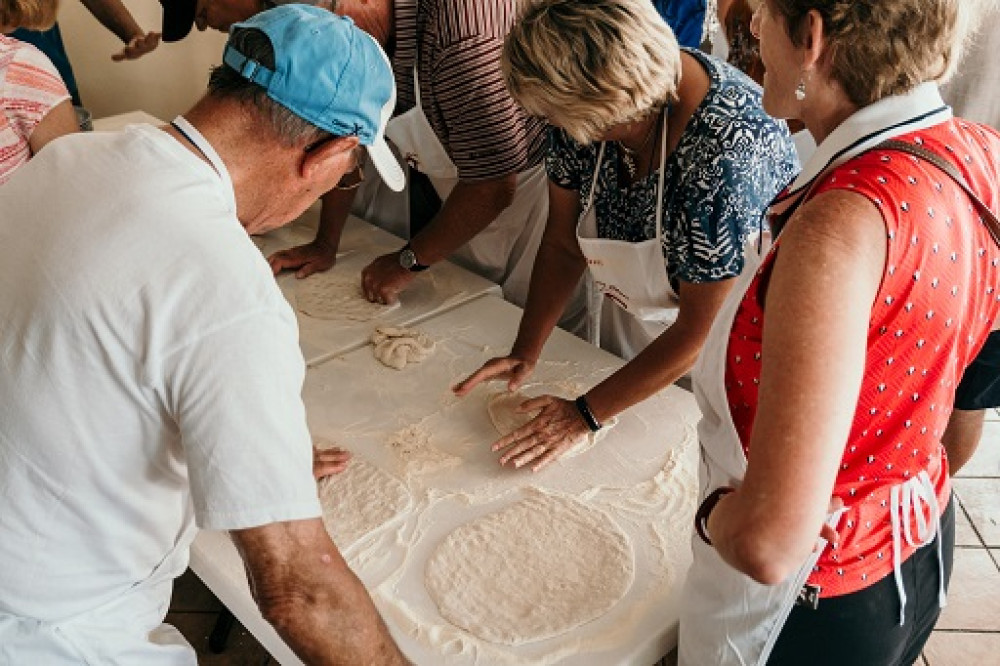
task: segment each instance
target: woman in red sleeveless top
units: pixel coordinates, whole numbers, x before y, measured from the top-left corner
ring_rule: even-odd
[[[703,501],[681,625],[681,664],[909,664],[918,657],[944,603],[955,530],[947,461],[941,442],[957,381],[992,329],[1000,311],[1000,249],[964,188],[931,161],[939,154],[992,211],[1000,208],[1000,136],[992,129],[952,117],[936,86],[956,64],[975,3],[950,0],[763,0],[752,23],[761,45],[765,110],[775,116],[802,120],[819,146],[801,174],[770,208],[777,238],[721,310],[695,373],[695,387],[704,416],[700,427]],[[928,159],[907,153],[912,145],[933,155]],[[892,138],[904,147],[881,146]]]

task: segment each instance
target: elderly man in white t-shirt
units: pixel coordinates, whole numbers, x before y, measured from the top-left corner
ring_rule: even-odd
[[[247,233],[265,231],[292,220],[355,165],[361,145],[390,180],[403,177],[381,135],[395,96],[390,65],[375,41],[341,17],[313,8],[290,6],[268,11],[234,28],[220,67],[213,71],[207,96],[168,126],[134,125],[121,132],[68,136],[53,142],[0,189],[0,533],[0,662],[14,664],[196,664],[194,652],[164,620],[174,578],[184,571],[195,527],[230,531],[243,557],[261,610],[305,662],[353,664],[402,663],[402,658],[370,599],[324,530],[314,479],[311,440],[300,395],[304,372],[293,314]]]

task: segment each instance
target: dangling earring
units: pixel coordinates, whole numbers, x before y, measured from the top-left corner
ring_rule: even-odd
[[[794,92],[795,98],[800,102],[804,100],[806,96],[806,86],[804,78],[800,78],[800,80],[797,85]]]

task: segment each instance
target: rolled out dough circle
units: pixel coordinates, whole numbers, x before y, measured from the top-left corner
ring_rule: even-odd
[[[323,512],[323,521],[327,531],[339,549],[345,550],[366,535],[376,530],[409,508],[411,501],[411,496],[405,485],[397,478],[384,472],[355,453],[345,471],[324,478],[318,483],[319,495]]]
[[[399,307],[400,302],[388,305],[369,302],[363,295],[359,276],[328,272],[314,274],[296,282],[296,305],[301,312],[315,318],[324,319],[343,319],[357,321],[369,321],[385,314]]]
[[[622,599],[634,580],[634,555],[629,539],[607,514],[568,497],[539,493],[520,502],[456,528],[432,553],[425,571],[425,587],[445,619],[483,640],[508,645],[519,645],[560,635],[603,615]]]
[[[503,437],[529,422],[538,412],[518,412],[517,408],[520,404],[536,395],[530,395],[521,391],[503,391],[490,395],[487,399],[487,408],[490,419],[499,435]],[[606,435],[618,422],[618,418],[614,417],[598,431],[588,433],[584,439],[565,452],[562,457],[567,458],[576,456],[590,449]],[[544,391],[534,391],[537,395],[541,395]]]

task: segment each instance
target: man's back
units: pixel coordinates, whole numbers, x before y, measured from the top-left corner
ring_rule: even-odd
[[[0,612],[47,620],[62,620],[113,601],[136,585],[151,586],[170,581],[185,568],[193,507],[201,524],[222,529],[266,523],[277,517],[249,480],[227,483],[226,473],[243,475],[238,448],[309,442],[297,393],[303,371],[294,318],[275,286],[265,263],[236,219],[232,192],[212,169],[159,129],[140,125],[120,133],[72,137],[53,143],[0,191],[0,428]],[[244,413],[238,401],[247,390],[247,405],[255,405],[254,376],[264,371],[294,399],[274,405],[275,418]],[[293,451],[294,477],[306,483],[297,499],[309,505],[309,449],[306,443]],[[255,349],[271,357],[258,364],[246,351]],[[294,486],[276,494],[282,501],[297,494]],[[286,423],[274,422],[291,413],[299,417]]]

